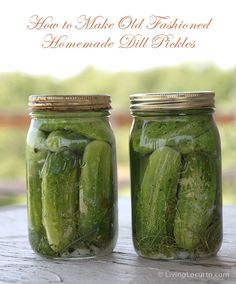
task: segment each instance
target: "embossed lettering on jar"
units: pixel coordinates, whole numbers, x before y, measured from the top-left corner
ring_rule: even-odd
[[[117,181],[115,141],[109,120],[110,108],[110,95],[76,95],[74,96],[29,96],[30,114],[32,118],[31,123],[27,137],[26,156],[27,184],[28,223],[29,231],[29,240],[34,251],[40,255],[53,258],[85,258],[94,257],[112,252],[117,238]]]
[[[174,93],[140,94],[131,96],[131,110],[133,117],[133,123],[130,138],[130,156],[131,178],[133,243],[137,253],[141,256],[157,259],[179,259],[208,257],[216,254],[221,246],[222,238],[222,203],[221,180],[221,150],[219,133],[213,118],[215,93],[211,92],[188,92],[184,93]]]

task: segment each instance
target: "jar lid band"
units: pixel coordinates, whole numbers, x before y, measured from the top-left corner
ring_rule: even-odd
[[[30,95],[28,102],[29,110],[32,111],[89,111],[110,110],[111,108],[111,99],[110,95]]]
[[[157,93],[135,94],[130,96],[131,107],[130,105],[131,111],[154,111],[160,109],[193,109],[206,108],[215,109],[215,93],[210,91],[202,91],[200,92],[167,92]]]

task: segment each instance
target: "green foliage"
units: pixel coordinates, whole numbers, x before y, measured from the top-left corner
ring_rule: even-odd
[[[62,90],[59,82],[52,78],[45,76],[39,77],[35,77],[28,75],[20,73],[10,73],[8,74],[0,74],[0,104],[2,110],[21,111],[26,111],[27,106],[28,96],[35,93],[42,94],[55,94]]]
[[[118,110],[129,110],[129,95],[134,93],[151,92],[184,91],[211,90],[216,92],[216,100],[217,104],[226,111],[233,110],[233,94],[235,86],[235,70],[222,70],[211,64],[186,64],[172,67],[160,67],[155,69],[136,72],[128,72],[108,73],[95,69],[92,67],[88,67],[81,73],[74,77],[63,80],[57,80],[54,78],[46,76],[40,76],[36,77],[25,74],[18,73],[0,74],[0,100],[1,110],[5,109],[17,111],[26,111],[27,100],[29,95],[34,94],[63,94],[104,93],[112,94],[113,109]]]
[[[25,177],[25,145],[27,129],[11,128],[0,128],[0,162],[1,160],[0,167],[0,179],[11,177],[21,177],[23,180]]]

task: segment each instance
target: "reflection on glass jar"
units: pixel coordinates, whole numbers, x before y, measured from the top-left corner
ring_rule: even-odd
[[[32,119],[27,138],[26,155],[27,181],[27,192],[29,239],[32,247],[35,252],[43,256],[55,258],[86,258],[111,253],[114,247],[117,237],[117,183],[115,141],[108,117],[110,113],[110,96],[101,95],[87,96],[32,96],[28,99]]]
[[[189,92],[187,93],[168,93],[131,95],[131,110],[133,117],[133,123],[130,138],[131,194],[132,192],[132,218],[133,240],[134,246],[138,254],[142,256],[157,259],[171,259],[200,258],[215,255],[220,247],[222,239],[222,204],[221,181],[221,160],[220,137],[213,118],[214,104],[214,92]]]

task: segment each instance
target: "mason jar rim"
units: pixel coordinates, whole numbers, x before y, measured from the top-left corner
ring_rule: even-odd
[[[28,106],[30,111],[70,111],[70,112],[77,111],[96,111],[111,110],[111,96],[107,94],[75,94],[73,95],[33,95],[29,96],[28,102]]]
[[[143,93],[130,95],[130,110],[134,112],[137,111],[153,111],[161,109],[161,110],[182,109],[214,109],[215,107],[215,93],[211,91],[196,91],[192,92],[171,92],[149,93]]]

